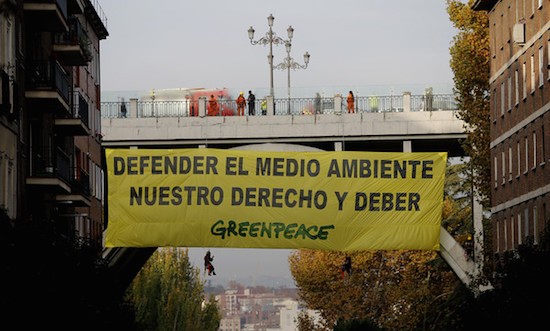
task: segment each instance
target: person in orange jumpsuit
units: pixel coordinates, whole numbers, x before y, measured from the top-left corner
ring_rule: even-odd
[[[347,97],[347,109],[348,113],[355,113],[355,109],[354,102],[355,101],[354,96],[352,91],[349,91],[349,93]]]
[[[243,92],[240,92],[239,96],[236,101],[237,105],[238,112],[238,116],[244,116],[244,113],[246,104],[246,100],[243,94]]]
[[[208,115],[213,116],[219,115],[218,114],[218,103],[216,99],[212,93],[209,102],[210,109],[209,110]]]

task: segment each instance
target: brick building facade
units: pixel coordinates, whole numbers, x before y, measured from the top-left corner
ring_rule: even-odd
[[[490,32],[490,80],[491,98],[490,102],[491,134],[492,194],[493,252],[498,253],[510,251],[530,240],[537,244],[550,216],[550,163],[550,105],[550,1],[546,0],[479,0],[474,3],[473,10],[486,10],[489,16]]]

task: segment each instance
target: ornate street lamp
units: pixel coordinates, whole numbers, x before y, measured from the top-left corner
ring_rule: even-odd
[[[274,94],[273,73],[273,44],[280,45],[290,43],[293,36],[294,29],[290,26],[287,28],[288,40],[279,37],[274,33],[272,29],[274,21],[274,17],[271,13],[267,19],[268,21],[269,30],[264,37],[254,41],[254,33],[255,31],[252,26],[248,30],[248,34],[251,44],[255,45],[259,44],[264,46],[269,45],[268,61],[270,69],[270,94],[273,98]]]
[[[294,61],[290,55],[291,49],[291,44],[292,43],[288,42],[285,44],[286,48],[287,56],[282,63],[275,66],[276,69],[287,70],[287,80],[288,84],[287,88],[288,98],[288,114],[292,113],[291,112],[291,101],[290,92],[291,88],[290,79],[290,69],[296,70],[299,69],[306,69],[309,63],[310,58],[310,54],[306,51],[304,55],[304,61],[305,65],[302,65]]]

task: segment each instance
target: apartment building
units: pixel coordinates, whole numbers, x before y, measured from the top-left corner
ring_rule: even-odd
[[[295,288],[283,289],[270,289],[260,287],[252,289],[246,288],[227,290],[223,293],[215,296],[221,313],[220,331],[251,330],[279,331],[296,330],[296,319],[298,315],[304,308],[300,306],[297,300],[297,293]],[[310,315],[318,317],[315,312],[307,310]]]
[[[67,299],[70,295],[84,294],[91,284],[72,274],[78,259],[85,255],[90,260],[101,256],[103,224],[103,182],[100,117],[100,41],[108,36],[106,18],[97,0],[0,0],[0,245],[3,261],[2,308],[22,309],[15,303],[22,302],[25,310],[36,318],[38,312],[58,323],[56,303],[62,302],[67,307],[78,306]],[[66,293],[60,291],[64,284],[67,288]],[[30,318],[26,322],[40,321]]]
[[[539,242],[541,231],[547,226],[550,215],[550,163],[550,105],[550,0],[477,0],[473,6],[474,10],[485,10],[489,13],[490,35],[490,77],[491,99],[490,103],[491,133],[493,248],[495,254],[510,251],[531,240],[535,245]]]

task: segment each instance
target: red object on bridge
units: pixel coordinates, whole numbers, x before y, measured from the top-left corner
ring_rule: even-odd
[[[221,110],[221,116],[235,116],[234,111],[228,105],[224,103],[220,103],[220,100],[233,100],[226,89],[218,90],[199,89],[201,90],[195,90],[190,93],[190,116],[199,116],[198,102],[200,97],[205,97],[207,102],[206,104],[207,116],[216,116],[220,115],[220,108]],[[217,102],[217,107],[212,107],[209,101],[212,94]]]

